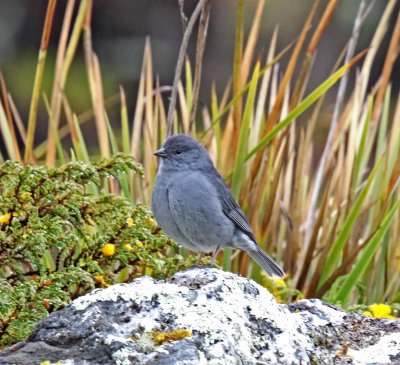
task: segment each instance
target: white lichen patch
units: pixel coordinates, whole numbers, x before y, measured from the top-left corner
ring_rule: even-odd
[[[365,348],[357,350],[351,349],[348,350],[347,355],[352,358],[352,365],[379,364],[396,364],[400,363],[400,333],[393,333],[383,337],[375,344]],[[397,356],[397,361],[392,359]]]
[[[108,334],[104,339],[104,343],[107,345],[109,345],[114,342],[118,342],[123,344],[126,345],[130,343],[132,343],[132,339],[128,338],[122,338],[122,337],[111,334]]]
[[[321,301],[317,300],[310,302],[306,300],[302,300],[297,303],[304,305],[305,310],[307,308],[313,311],[308,312],[304,310],[299,313],[294,313],[294,315],[302,317],[301,321],[309,326],[316,327],[326,326],[328,324],[339,325],[343,323],[343,320],[346,314],[345,312],[332,308],[324,304]]]
[[[62,362],[59,362],[50,364],[51,365],[59,365],[61,363],[61,365],[74,365],[75,363],[76,362],[72,359],[65,359],[67,360],[62,360]]]
[[[136,288],[149,286],[150,287],[154,284],[154,280],[149,277],[142,277],[129,284],[122,284],[114,285],[108,288],[104,289],[97,289],[87,295],[80,297],[73,302],[73,307],[77,310],[83,311],[91,305],[103,301],[111,301],[115,302],[120,299],[125,300],[134,300],[138,298],[138,292]],[[144,297],[147,293],[143,293]]]
[[[115,302],[119,300],[128,301],[142,301],[151,299],[156,294],[161,294],[166,293],[173,296],[180,293],[187,293],[189,289],[166,283],[159,282],[155,283],[153,278],[149,277],[142,277],[129,284],[117,284],[105,289],[98,289],[87,295],[80,297],[73,302],[73,307],[77,310],[84,310],[93,304],[106,301],[110,301]]]
[[[101,316],[101,313],[99,309],[95,307],[93,307],[83,312],[82,316],[79,319],[79,320],[82,324],[88,321],[94,322],[95,321]]]

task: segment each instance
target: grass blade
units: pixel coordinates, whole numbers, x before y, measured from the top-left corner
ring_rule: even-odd
[[[341,259],[342,255],[343,249],[351,233],[357,218],[365,201],[370,188],[374,180],[376,174],[383,160],[382,161],[382,157],[376,164],[373,169],[367,180],[365,185],[361,191],[342,226],[339,234],[332,245],[327,257],[324,268],[321,275],[319,282],[319,287],[327,280],[339,263]]]
[[[312,105],[334,85],[359,59],[365,55],[365,51],[359,54],[333,74],[312,92],[288,114],[286,118],[285,118],[274,127],[265,137],[261,139],[257,146],[252,149],[247,155],[245,161],[247,161],[254,155],[259,151],[264,148],[267,144],[271,142],[274,137],[297,118],[306,110]]]
[[[388,229],[396,213],[400,206],[400,201],[397,201],[393,206],[387,213],[382,221],[380,226],[377,231],[361,254],[359,259],[354,267],[343,283],[336,296],[334,302],[338,303],[339,302],[343,305],[347,304],[352,291],[355,286],[357,282],[364,272],[373,258],[375,253],[378,248],[380,243]]]
[[[243,180],[244,170],[243,172],[244,166],[245,158],[247,154],[248,141],[254,109],[255,98],[259,73],[259,63],[257,63],[252,78],[250,85],[249,93],[247,97],[246,103],[241,125],[239,138],[239,142],[237,151],[236,156],[236,164],[233,172],[232,183],[231,187],[233,196],[237,199],[239,198],[240,187]]]

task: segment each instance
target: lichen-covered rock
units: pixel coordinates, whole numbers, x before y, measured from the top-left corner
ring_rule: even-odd
[[[100,364],[186,365],[209,364],[217,365],[252,364],[400,364],[400,322],[374,319],[357,314],[350,314],[317,300],[303,300],[293,305],[279,305],[268,291],[252,281],[234,274],[208,268],[194,268],[177,274],[167,281],[157,281],[148,277],[139,278],[128,284],[115,285],[103,290],[97,290],[76,300],[68,307],[52,314],[37,325],[28,339],[0,353],[0,365],[16,365],[39,364],[45,360],[65,364]]]

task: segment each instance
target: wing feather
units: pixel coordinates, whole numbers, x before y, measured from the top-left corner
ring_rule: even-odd
[[[212,181],[215,182],[221,203],[223,212],[233,223],[255,242],[256,242],[251,226],[243,212],[234,198],[229,188],[223,179],[220,175],[217,170],[214,170],[212,175],[216,175]]]

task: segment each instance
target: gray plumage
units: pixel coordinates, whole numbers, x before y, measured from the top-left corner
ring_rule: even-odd
[[[229,247],[244,250],[270,275],[284,277],[284,272],[257,244],[248,220],[233,197],[229,188],[214,166],[205,148],[190,136],[179,134],[168,138],[161,149],[154,153],[161,159],[152,196],[152,210],[159,225],[169,236],[181,245],[194,251],[203,252],[211,252],[219,246],[223,248]]]

